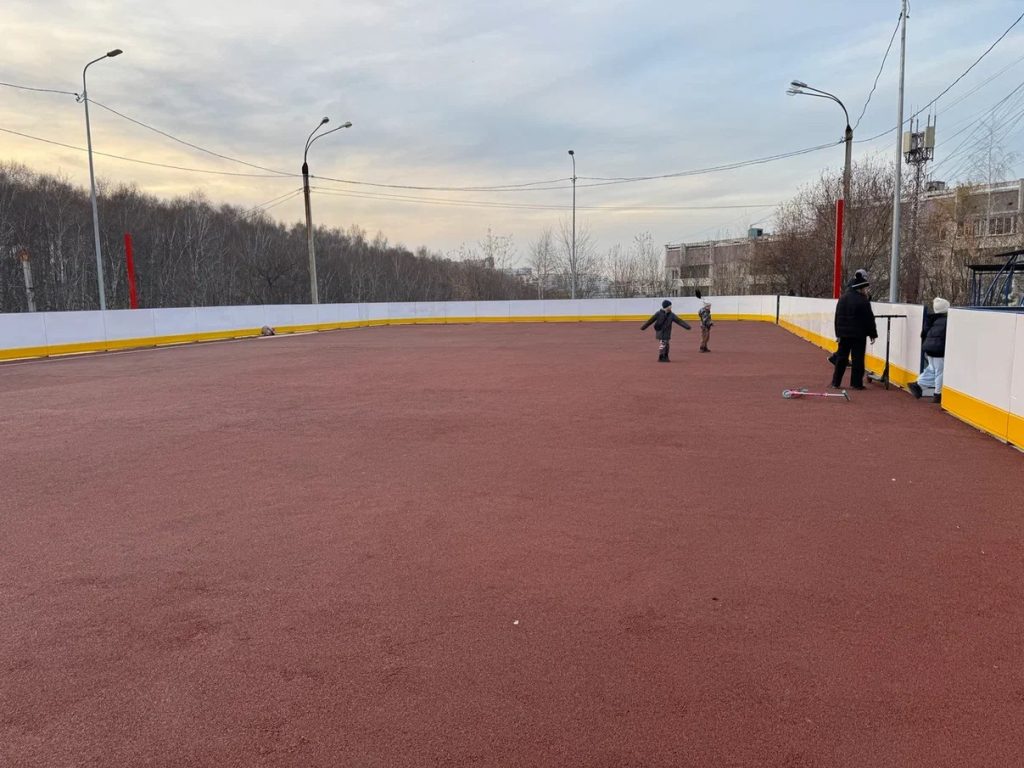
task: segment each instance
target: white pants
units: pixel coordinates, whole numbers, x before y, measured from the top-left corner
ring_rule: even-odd
[[[936,357],[926,356],[928,366],[922,371],[917,380],[917,384],[924,390],[928,390],[924,394],[941,394],[944,370],[944,357]]]

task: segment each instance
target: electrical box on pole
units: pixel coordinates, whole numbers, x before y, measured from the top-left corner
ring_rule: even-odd
[[[933,117],[929,117],[925,130],[919,130],[919,123],[915,125],[914,130],[903,133],[903,153],[907,164],[919,165],[930,161],[934,158],[936,127]]]

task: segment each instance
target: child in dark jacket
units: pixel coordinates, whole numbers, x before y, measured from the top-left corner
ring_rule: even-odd
[[[644,323],[641,330],[646,330],[646,328],[653,324],[656,332],[656,337],[659,341],[659,362],[669,362],[669,350],[673,323],[677,324],[690,331],[691,326],[677,316],[671,309],[671,301],[666,299],[662,303],[662,308]]]
[[[944,355],[949,302],[943,298],[937,296],[933,302],[933,313],[926,315],[924,329],[921,334],[922,342],[922,350],[927,360],[927,366],[915,382],[910,383],[908,387],[915,398],[921,398],[926,389],[933,392],[933,402],[940,403],[944,371]]]

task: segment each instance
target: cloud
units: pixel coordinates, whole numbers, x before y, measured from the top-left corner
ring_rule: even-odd
[[[412,185],[471,186],[566,178],[572,173],[566,149],[575,149],[579,176],[647,175],[703,167],[812,146],[842,137],[841,116],[833,105],[783,95],[787,82],[797,76],[842,95],[854,117],[860,112],[896,20],[892,1],[873,0],[841,7],[809,0],[730,3],[597,0],[472,3],[465,0],[284,3],[109,0],[8,0],[0,10],[7,54],[0,79],[78,91],[83,63],[117,45],[126,55],[89,69],[92,98],[192,142],[272,168],[298,172],[304,140],[323,114],[355,125],[316,144],[309,159],[315,175]],[[604,248],[649,229],[659,242],[740,230],[771,212],[758,208],[709,211],[642,211],[643,207],[752,204],[782,200],[826,168],[842,164],[841,147],[771,164],[701,177],[578,190],[579,205],[633,207],[634,211],[581,210]],[[314,204],[318,222],[384,231],[392,241],[444,250],[478,240],[487,230],[514,234],[520,247],[568,212],[569,190],[529,193],[407,192],[410,196],[563,206],[557,210],[436,205],[407,200],[318,195]],[[938,0],[911,11],[907,105],[924,104],[984,50],[1020,11],[1010,0],[979,0],[965,18],[962,2]],[[98,174],[165,196],[201,189],[213,200],[252,206],[298,186],[298,180],[206,176],[97,158]],[[183,166],[246,172],[253,169],[202,155],[97,109],[93,115],[97,150]],[[70,97],[0,92],[0,126],[77,145],[85,144],[81,108]],[[87,180],[85,155],[0,134],[0,159],[22,159],[39,171],[63,171],[80,184]],[[858,135],[880,132],[895,122],[895,50]],[[1015,84],[1015,69],[942,115],[941,127],[971,119]],[[965,90],[1014,60],[1023,36],[1014,33],[962,84]],[[302,220],[301,200],[273,209],[283,220]],[[894,138],[858,146],[857,152],[890,151]]]

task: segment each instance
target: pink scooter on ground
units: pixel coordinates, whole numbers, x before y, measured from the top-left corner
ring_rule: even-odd
[[[810,392],[805,388],[801,389],[784,389],[781,396],[785,399],[797,399],[807,397],[838,398],[844,398],[847,402],[851,399],[845,389],[838,393],[818,392]]]

